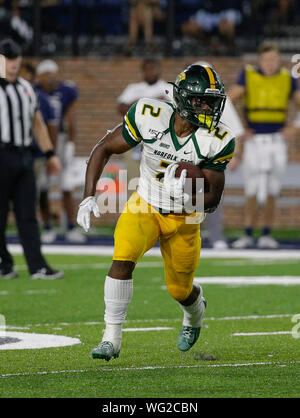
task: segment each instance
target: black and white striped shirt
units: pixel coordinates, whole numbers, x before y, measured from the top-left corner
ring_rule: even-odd
[[[38,106],[37,97],[30,83],[19,76],[13,84],[0,77],[0,144],[17,146],[18,147],[27,147],[31,145],[33,137],[32,136],[32,128],[33,118]]]

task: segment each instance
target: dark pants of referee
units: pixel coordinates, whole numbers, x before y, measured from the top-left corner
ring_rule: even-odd
[[[0,144],[0,254],[2,267],[13,267],[13,259],[7,248],[5,234],[8,214],[10,207],[10,202],[12,202],[21,244],[23,248],[29,271],[32,274],[40,269],[48,266],[41,252],[41,247],[38,224],[36,216],[36,188],[33,167],[33,158],[31,149],[2,146]]]

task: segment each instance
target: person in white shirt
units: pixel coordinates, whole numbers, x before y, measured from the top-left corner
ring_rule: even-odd
[[[119,113],[123,118],[133,103],[140,99],[145,97],[154,99],[171,100],[167,92],[171,90],[169,84],[160,78],[161,70],[161,64],[157,59],[151,58],[147,58],[142,61],[141,69],[142,75],[142,81],[129,84],[123,91],[117,100]],[[127,175],[128,181],[139,176],[139,169],[141,146],[139,146],[124,155],[126,167],[127,167]]]
[[[166,90],[170,91],[170,87],[167,82],[166,82],[160,78],[161,70],[161,66],[159,60],[148,58],[143,60],[141,68],[143,77],[143,81],[129,84],[124,90],[117,100],[118,104],[118,110],[123,118],[133,103],[135,103],[139,99],[144,97],[158,99],[166,100],[170,100],[166,92]]]

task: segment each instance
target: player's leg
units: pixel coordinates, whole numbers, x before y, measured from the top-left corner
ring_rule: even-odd
[[[136,43],[138,38],[140,22],[139,20],[138,5],[136,1],[135,0],[131,0],[130,5],[129,12],[129,16],[128,37],[128,45],[125,47],[124,52],[126,55],[130,55],[132,52],[132,50]]]
[[[148,4],[144,4],[143,11],[143,25],[144,39],[146,43],[147,46],[150,46],[153,40],[153,18],[152,5]]]
[[[122,326],[126,318],[127,309],[131,300],[133,292],[133,284],[132,273],[135,267],[135,263],[131,261],[120,261],[114,260],[108,274],[105,279],[104,291],[105,311],[104,319],[106,326],[100,344],[92,350],[92,357],[96,359],[104,359],[108,361],[112,357],[117,358],[121,349],[122,335]]]
[[[262,217],[263,223],[262,234],[259,238],[257,244],[258,247],[261,248],[275,249],[279,247],[278,242],[270,235],[272,230],[273,223],[274,223],[276,203],[276,199],[274,196],[268,195],[266,202],[262,209]]]
[[[208,229],[209,233],[209,240],[213,248],[221,250],[227,249],[228,245],[224,236],[223,229],[223,209],[222,204],[220,204],[216,211],[206,216],[206,225]]]
[[[256,222],[258,213],[258,209],[256,196],[246,196],[245,210],[244,213],[245,219],[244,224],[245,222],[245,227],[246,233],[248,228],[251,229],[250,235],[252,236],[252,229]]]
[[[21,170],[17,181],[15,182],[13,194],[12,193],[13,208],[15,215],[20,239],[24,252],[30,274],[33,275],[42,270],[48,271],[52,270],[47,263],[41,252],[41,245],[39,233],[39,228],[36,216],[36,187],[33,169],[30,167],[24,167],[22,171]],[[62,277],[62,271],[60,273],[59,277]]]
[[[272,164],[272,168],[269,174],[267,196],[266,202],[263,208],[262,216],[263,222],[262,234],[258,241],[258,248],[264,248],[275,249],[279,247],[279,244],[271,235],[272,230],[275,218],[276,202],[280,192],[282,184],[282,179],[286,169],[287,161],[287,150],[285,140],[278,134],[274,134],[273,137],[272,146],[270,150]]]
[[[194,345],[199,336],[206,307],[206,302],[203,296],[202,288],[193,283],[194,275],[199,262],[201,242],[200,235],[199,224],[182,224],[174,235],[169,238],[161,238],[161,249],[164,260],[165,268],[165,277],[167,288],[169,293],[179,304],[183,312],[183,322],[178,341],[178,348],[182,351],[187,351]]]
[[[122,338],[122,326],[126,318],[127,309],[130,303],[133,292],[133,283],[132,274],[136,264],[147,250],[153,247],[157,241],[160,233],[159,225],[153,213],[137,213],[132,209],[137,199],[138,205],[142,202],[135,191],[129,200],[124,211],[119,218],[114,234],[115,246],[112,265],[105,280],[104,292],[105,308],[105,314],[104,318],[106,326],[101,343],[92,351],[92,357],[108,360],[112,357],[118,357],[120,351]],[[145,205],[144,201],[141,205]]]
[[[1,191],[0,208],[0,277],[7,278],[13,278],[17,276],[17,274],[13,269],[13,259],[7,248],[6,237],[5,233],[7,224],[7,218],[9,210],[10,191],[12,190],[13,186],[13,182],[14,174],[9,166],[10,162],[8,157],[3,151],[3,154],[0,153],[0,187]]]
[[[256,197],[259,185],[259,167],[257,155],[257,145],[253,139],[246,140],[243,158],[244,178],[244,194],[246,200],[244,210],[244,234],[237,240],[233,242],[232,247],[237,249],[250,248],[254,246],[255,242],[253,236],[254,228],[257,218],[258,210]]]
[[[60,181],[60,185],[62,192],[62,204],[66,217],[66,232],[65,237],[68,241],[73,242],[82,243],[86,242],[87,238],[82,232],[75,228],[76,222],[75,223],[76,215],[76,207],[74,203],[73,194],[73,181],[71,167],[65,167],[62,171]]]
[[[73,195],[74,185],[73,164],[74,160],[74,143],[67,140],[64,134],[60,133],[58,136],[57,145],[57,153],[62,163],[62,169],[60,173],[57,177],[58,186],[62,192],[62,205],[66,220],[66,232],[65,237],[67,241],[80,243],[84,243],[87,239],[86,235],[76,228],[76,206],[74,203]]]
[[[37,194],[38,198],[39,205],[42,224],[41,241],[43,243],[51,243],[57,238],[57,233],[53,227],[51,220],[50,206],[48,190],[50,185],[46,167],[46,162],[45,158],[36,158],[34,162],[34,169],[36,181]]]

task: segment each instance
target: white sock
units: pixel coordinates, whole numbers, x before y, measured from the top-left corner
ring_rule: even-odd
[[[205,305],[203,301],[204,299],[202,295],[202,290],[200,287],[200,292],[198,296],[198,297],[194,303],[188,306],[185,306],[181,304],[179,304],[184,313],[183,322],[183,326],[198,327],[202,326],[202,321],[205,311]]]
[[[106,328],[102,340],[103,342],[108,340],[112,342],[116,350],[119,350],[121,345],[122,331],[122,326],[126,318],[127,308],[131,300],[133,292],[133,280],[119,280],[107,276],[105,282],[104,291],[105,311],[104,320],[106,324]]]

